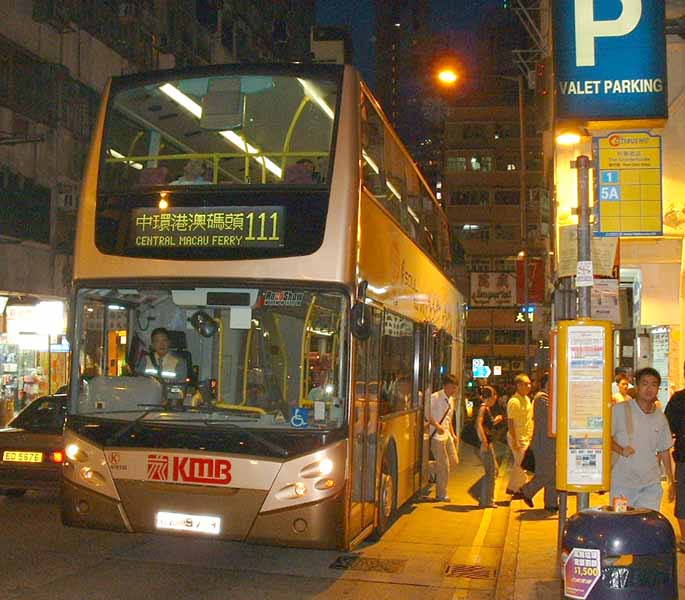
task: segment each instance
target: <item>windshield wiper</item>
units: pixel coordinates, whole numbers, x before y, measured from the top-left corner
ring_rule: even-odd
[[[150,414],[154,412],[159,412],[159,408],[163,409],[162,405],[154,405],[139,405],[149,408],[135,419],[121,428],[114,432],[114,434],[107,439],[105,443],[107,445],[112,445],[128,433],[141,421]]]
[[[207,426],[225,426],[236,429],[245,434],[247,437],[285,458],[289,455],[288,450],[277,444],[270,441],[261,435],[257,434],[242,426],[235,423],[222,420],[214,420],[208,419],[203,421]]]

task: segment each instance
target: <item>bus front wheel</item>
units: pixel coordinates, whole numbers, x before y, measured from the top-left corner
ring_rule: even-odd
[[[397,507],[396,496],[396,478],[394,466],[387,452],[383,459],[380,478],[379,503],[379,510],[378,525],[374,533],[377,539],[388,530],[395,516]]]

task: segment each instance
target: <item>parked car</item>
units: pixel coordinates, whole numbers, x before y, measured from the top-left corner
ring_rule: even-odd
[[[67,395],[59,395],[39,397],[29,404],[0,431],[0,494],[11,496],[21,496],[28,490],[59,490],[61,474],[61,467],[64,460],[63,439],[63,428],[67,410]]]

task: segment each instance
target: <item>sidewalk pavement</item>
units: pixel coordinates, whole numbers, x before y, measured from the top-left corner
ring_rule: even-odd
[[[506,539],[498,572],[495,600],[558,600],[562,595],[562,585],[560,577],[560,564],[557,551],[559,515],[551,515],[542,508],[543,493],[541,491],[535,499],[535,508],[529,508],[520,500],[512,501],[509,510]],[[678,573],[679,597],[685,598],[685,554],[678,553]],[[678,536],[677,522],[673,516],[673,504],[664,500],[660,511],[668,517]],[[609,495],[590,494],[590,507],[602,506],[609,503]],[[568,504],[568,518],[576,512],[576,498],[569,495]],[[506,473],[502,472],[500,477],[506,477]]]

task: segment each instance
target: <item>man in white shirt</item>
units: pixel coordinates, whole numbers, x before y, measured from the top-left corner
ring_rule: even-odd
[[[507,492],[515,499],[522,499],[521,487],[526,483],[527,479],[525,472],[521,466],[522,460],[531,438],[533,426],[533,410],[532,403],[528,395],[532,385],[529,375],[522,373],[515,377],[516,392],[512,395],[507,404],[507,421],[508,427],[507,440],[513,456],[513,460]]]
[[[440,501],[449,502],[450,498],[447,494],[447,487],[450,471],[450,465],[456,467],[459,462],[456,446],[456,436],[452,422],[454,407],[454,397],[458,388],[458,379],[453,375],[445,375],[442,382],[442,389],[432,394],[427,405],[427,418],[430,424],[430,443],[435,462],[431,464],[431,471],[436,475],[436,499]]]
[[[158,377],[166,383],[185,383],[187,375],[187,369],[186,364],[182,357],[170,350],[170,340],[168,331],[164,328],[160,327],[152,331],[151,338],[151,351],[141,359],[136,368],[136,372],[140,374]]]
[[[636,398],[616,404],[612,409],[612,448],[614,461],[611,474],[611,499],[622,497],[627,498],[629,506],[647,508],[659,511],[663,493],[659,463],[662,464],[669,484],[668,493],[669,503],[675,499],[675,485],[669,451],[673,444],[672,434],[666,417],[656,404],[661,377],[655,369],[648,367],[639,370],[635,375],[636,387]]]

